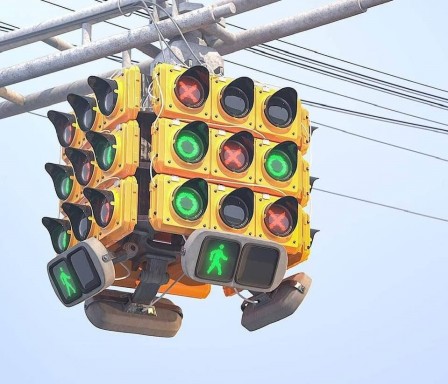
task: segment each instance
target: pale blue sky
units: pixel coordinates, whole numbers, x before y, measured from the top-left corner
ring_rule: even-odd
[[[25,114],[0,121],[1,142],[0,161],[2,223],[0,299],[3,305],[0,317],[0,381],[7,383],[76,383],[142,381],[176,383],[273,383],[286,382],[346,384],[395,383],[448,383],[448,315],[447,272],[448,224],[315,192],[312,197],[312,225],[322,230],[315,240],[310,260],[294,270],[307,272],[313,279],[313,286],[303,305],[292,317],[251,334],[241,326],[240,298],[224,298],[218,286],[205,301],[171,297],[184,311],[184,324],[175,339],[161,339],[102,331],[93,327],[85,317],[83,307],[65,308],[54,295],[46,274],[46,263],[54,256],[50,241],[40,217],[57,215],[57,199],[50,179],[44,170],[45,162],[58,160],[59,148],[53,127],[47,119]],[[396,0],[359,16],[291,37],[286,40],[323,52],[443,88],[448,90],[446,1]],[[447,218],[448,163],[385,147],[323,128],[315,133],[312,148],[312,174],[321,178],[315,186]],[[371,121],[310,108],[312,120],[444,157],[448,157],[447,136]],[[245,53],[231,54],[233,60],[288,77],[445,122],[448,114],[443,111],[371,91]],[[1,0],[0,21],[26,26],[67,12],[36,0]],[[107,60],[100,60],[91,64],[15,85],[16,89],[24,94],[115,68],[116,64]],[[232,23],[247,27],[263,23],[329,2],[285,0],[277,4],[230,19]],[[293,86],[306,99],[406,120],[410,119],[303,87]],[[39,43],[0,54],[1,67],[53,52],[51,47]],[[235,77],[245,75],[277,86],[288,86],[286,82],[228,64],[225,73]],[[96,3],[91,0],[60,1],[63,5],[79,8]],[[94,28],[94,37],[122,31],[109,26]],[[120,24],[143,25],[141,18],[121,19]],[[63,37],[73,43],[80,44],[80,33],[71,33]],[[66,103],[53,107],[62,111],[70,109]]]

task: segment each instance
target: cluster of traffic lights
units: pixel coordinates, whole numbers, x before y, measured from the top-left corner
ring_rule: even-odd
[[[70,94],[66,97],[75,112],[69,113],[50,111],[46,114],[54,126],[62,151],[63,164],[46,163],[45,168],[52,179],[56,193],[61,202],[60,206],[64,215],[64,219],[45,217],[41,220],[49,232],[54,250],[59,254],[78,242],[91,237],[101,238],[106,245],[112,245],[114,241],[130,232],[136,221],[136,208],[124,207],[124,204],[136,205],[137,193],[137,182],[133,176],[139,164],[140,133],[138,124],[135,120],[140,109],[141,95],[141,74],[137,67],[125,70],[117,79],[104,79],[94,76],[89,77],[88,82],[96,97]],[[133,90],[127,90],[129,84],[134,85]],[[116,229],[113,223],[115,217]]]
[[[158,230],[188,235],[194,229],[206,228],[241,233],[283,242],[290,252],[300,251],[304,241],[309,244],[309,219],[302,209],[308,202],[310,191],[309,165],[302,157],[308,149],[311,134],[308,113],[302,106],[295,90],[288,87],[279,90],[256,84],[251,79],[244,77],[233,80],[209,74],[204,67],[193,67],[188,69],[166,64],[159,64],[153,71],[153,108],[158,117],[152,128],[151,158],[156,175],[151,186],[150,223]],[[257,223],[251,223],[255,215]]]

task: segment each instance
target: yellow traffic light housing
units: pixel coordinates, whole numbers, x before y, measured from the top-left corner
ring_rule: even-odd
[[[211,118],[210,79],[208,70],[203,66],[195,66],[188,68],[178,66],[164,63],[159,63],[153,70],[152,78],[153,84],[152,88],[153,96],[151,99],[154,113],[162,117],[191,121],[197,120],[209,122]]]
[[[238,187],[244,184],[254,184],[255,180],[254,142],[254,138],[249,132],[243,131],[235,134],[219,129],[213,129],[211,132],[211,176],[212,180],[216,180],[225,181],[227,185]]]
[[[311,130],[309,115],[309,113],[307,109],[303,107],[301,107],[301,129],[302,133],[301,137],[301,141],[299,145],[300,150],[303,155],[306,154],[310,144],[312,131]]]
[[[255,101],[256,105],[256,130],[263,138],[277,142],[279,137],[293,141],[299,145],[301,142],[301,131],[300,127],[301,117],[301,104],[295,89],[287,87],[278,90],[262,85],[257,85]]]
[[[113,177],[124,178],[135,174],[136,170],[139,165],[140,157],[140,129],[137,121],[130,121],[127,123],[123,123],[117,126],[115,130],[111,132],[106,131],[100,132],[96,132],[90,131],[86,133],[86,138],[91,145],[95,155],[97,165],[103,173],[105,178]]]
[[[254,212],[254,194],[250,188],[239,188],[237,189],[216,184],[210,184],[210,192],[211,196],[210,203],[211,228],[216,230],[235,233],[250,236],[255,236],[255,220],[253,220]]]
[[[256,208],[255,209],[257,219],[256,226],[256,235],[258,237],[274,241],[284,246],[288,254],[295,254],[303,249],[310,237],[309,220],[303,213],[303,209],[295,198],[291,196],[278,197],[267,194],[255,193]]]
[[[309,256],[312,242],[312,231],[314,231],[310,229],[310,217],[306,212],[302,210],[301,212],[302,218],[301,217],[302,229],[302,241],[301,246],[299,245],[298,249],[290,254],[288,254],[288,269],[293,267],[307,260]]]
[[[101,185],[97,188],[84,188],[84,195],[90,204],[95,222],[100,228],[98,234],[99,240],[107,247],[112,245],[132,232],[137,222],[138,186],[135,177],[129,177],[125,179],[117,181],[113,186],[106,189],[101,189]]]
[[[210,222],[209,187],[206,181],[200,178],[190,179],[181,178],[177,176],[161,175],[155,177],[152,182],[150,188],[150,212],[149,219],[152,226],[156,231],[185,235],[189,234],[196,229],[205,228],[210,228]]]
[[[114,129],[117,124],[136,119],[142,103],[142,76],[140,70],[136,65],[122,70],[118,76],[108,79],[95,76],[88,77],[88,83],[95,95],[99,112],[104,115],[105,122],[102,129]]]
[[[255,92],[255,88],[253,80],[247,77],[242,77],[235,79],[230,79],[220,76],[212,76],[211,81],[212,123],[224,126],[227,131],[238,132],[244,128],[251,130],[255,130],[255,120],[256,114],[254,106]]]
[[[203,177],[209,174],[210,170],[211,158],[209,147],[210,139],[210,130],[206,123],[199,121],[195,121],[188,123],[162,118],[152,125],[151,153],[150,156],[155,171],[159,173],[167,173],[190,178],[193,176]]]

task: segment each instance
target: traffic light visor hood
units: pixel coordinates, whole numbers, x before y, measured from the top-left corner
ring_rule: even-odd
[[[55,251],[57,254],[64,252],[68,248],[70,241],[70,235],[68,232],[70,229],[70,224],[68,220],[57,219],[46,217],[42,218],[42,223],[46,228],[49,232],[52,244]]]
[[[209,96],[210,88],[209,72],[204,66],[195,66],[188,69],[177,78],[175,86],[175,95],[180,102],[187,107],[192,108],[198,108],[202,106]]]
[[[247,77],[241,77],[234,80],[223,89],[220,100],[222,107],[227,114],[233,117],[240,118],[245,117],[252,110],[254,102],[254,84],[253,80]]]
[[[297,100],[298,96],[296,90],[290,87],[286,87],[279,90],[267,99],[264,112],[269,122],[275,126],[281,128],[287,128],[295,120],[297,113]]]
[[[70,195],[72,191],[73,185],[73,181],[71,177],[73,176],[73,172],[72,168],[67,166],[51,163],[45,163],[45,169],[52,179],[56,193],[59,199],[66,200]]]
[[[68,203],[63,203],[62,208],[65,213],[69,218],[72,229],[74,235],[77,240],[82,241],[86,239],[89,235],[91,229],[92,223],[91,218],[92,214],[92,210],[88,206],[84,205]]]
[[[74,115],[66,113],[51,110],[47,112],[47,116],[54,126],[56,131],[57,137],[59,142],[62,147],[67,147],[71,145],[75,136],[76,128],[72,125],[76,122]]]
[[[98,225],[104,228],[110,223],[113,215],[114,209],[114,196],[113,192],[108,191],[89,188],[84,188],[84,195],[88,200],[91,206],[93,211],[93,215],[95,220]]]
[[[110,169],[115,159],[116,151],[116,140],[114,136],[109,134],[95,132],[91,131],[86,133],[86,137],[90,144],[91,144],[94,151],[96,160],[98,165],[101,170],[106,171]]]
[[[94,157],[93,152],[74,148],[66,148],[65,153],[69,159],[71,163],[74,170],[75,176],[77,180],[81,185],[86,186],[90,181],[93,175],[94,171],[94,165],[91,163],[94,161]]]
[[[117,103],[118,97],[118,83],[114,80],[108,79],[95,76],[90,76],[88,79],[88,83],[94,92],[97,100],[99,109],[100,109],[101,113],[107,116],[111,115],[115,108]]]
[[[91,97],[86,97],[74,94],[70,94],[67,96],[67,100],[73,109],[75,113],[78,124],[81,130],[85,132],[89,131],[93,126],[96,116],[96,112],[94,109],[97,104],[95,98]]]

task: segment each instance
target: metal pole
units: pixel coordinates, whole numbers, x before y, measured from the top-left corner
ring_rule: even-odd
[[[19,93],[10,89],[4,88],[5,87],[1,88],[0,89],[0,97],[1,97],[15,104],[23,106],[25,102],[25,97]]]
[[[131,50],[127,50],[122,52],[122,66],[123,68],[128,67],[132,65],[131,54]]]
[[[81,28],[83,23],[89,23],[93,24],[119,16],[121,12],[126,13],[143,8],[144,6],[141,1],[135,0],[116,0],[107,2],[91,7],[85,8],[74,13],[42,22],[19,30],[10,32],[4,35],[0,36],[0,52],[1,52],[42,40]],[[121,11],[117,5],[120,4]]]
[[[54,87],[48,89],[24,96],[24,102],[21,106],[12,102],[4,102],[0,104],[0,119],[6,118],[48,106],[65,101],[68,93],[73,93],[82,95],[86,95],[92,93],[92,89],[88,86],[87,79],[83,79]],[[152,60],[147,60],[137,64],[142,72],[143,73],[149,73]],[[113,70],[97,75],[100,77],[107,78],[117,72],[117,70]]]
[[[393,0],[341,0],[292,17],[279,20],[273,23],[254,28],[235,34],[233,42],[227,43],[222,40],[218,40],[213,46],[221,55],[225,55],[250,47],[284,37],[308,30],[363,13],[369,8],[392,1]],[[225,37],[229,39],[231,35],[228,32]]]
[[[82,45],[86,45],[92,42],[92,24],[90,23],[83,23],[82,26]]]
[[[261,7],[267,5],[281,1],[282,0],[219,0],[213,4],[218,5],[216,6],[221,5],[227,4],[231,2],[235,5],[236,9],[236,14],[238,14]]]
[[[158,34],[154,24],[97,41],[85,46],[78,47],[46,56],[0,70],[0,87],[2,87],[41,76],[78,65],[126,50],[156,41],[158,38]],[[230,3],[219,7],[211,6],[206,7],[178,16],[175,20],[182,32],[188,32],[216,22],[222,17],[231,16],[235,11],[234,4]],[[171,20],[167,19],[157,24],[164,37],[171,38],[179,34],[177,27],[173,24]]]

